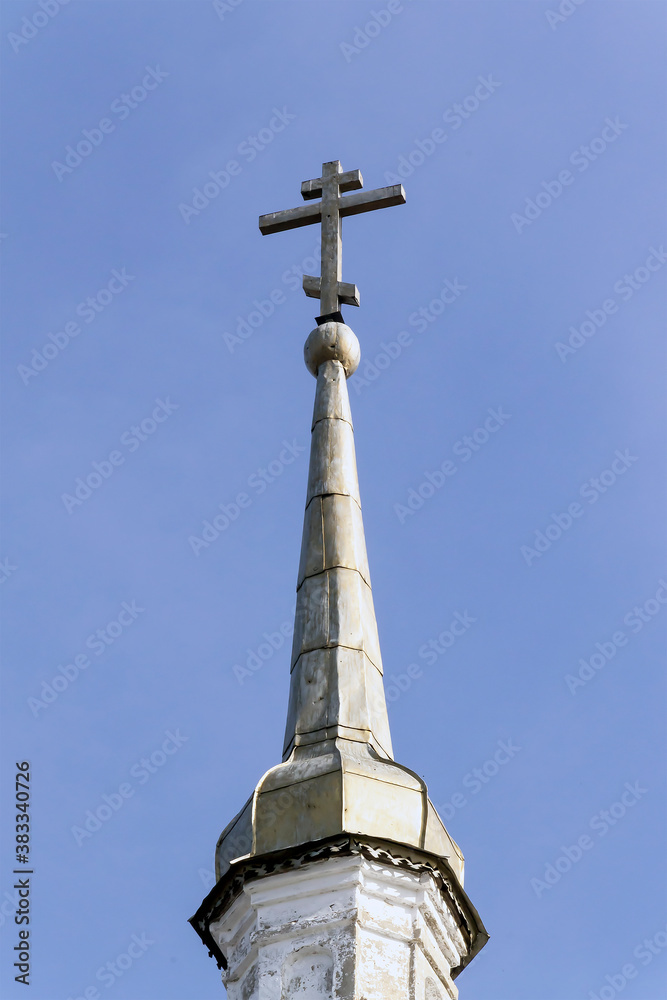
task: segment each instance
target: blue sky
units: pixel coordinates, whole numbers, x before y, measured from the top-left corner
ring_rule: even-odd
[[[31,761],[33,874],[32,1000],[73,1000],[94,987],[109,1000],[205,1000],[223,995],[217,970],[186,921],[209,888],[216,838],[281,752],[288,685],[289,631],[299,551],[314,382],[302,363],[302,346],[319,308],[297,287],[318,243],[315,227],[261,238],[256,217],[300,204],[300,184],[333,158],[362,171],[367,189],[403,178],[408,204],[345,221],[343,279],[360,287],[362,307],[343,311],[361,341],[363,363],[350,385],[368,546],[396,756],[422,775],[466,857],[466,888],[490,932],[491,942],[458,981],[462,1000],[606,1000],[660,1000],[666,981],[664,669],[665,628],[663,331],[666,263],[664,202],[664,5],[651,2],[515,2],[262,2],[77,2],[58,7],[6,0],[2,3],[4,350],[4,654],[2,996],[23,996],[12,969],[13,761]],[[457,613],[475,620],[450,648],[432,648]],[[77,832],[106,803],[99,830]],[[424,672],[403,690],[411,662]],[[234,516],[235,498],[244,491],[251,502]]]

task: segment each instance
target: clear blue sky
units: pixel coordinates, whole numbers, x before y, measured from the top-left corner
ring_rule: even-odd
[[[664,206],[664,3],[585,0],[580,5],[536,2],[259,2],[71,2],[61,7],[3,0],[1,45],[3,59],[4,471],[3,595],[5,599],[2,900],[12,912],[13,761],[31,761],[33,847],[32,1000],[73,1000],[94,985],[109,1000],[207,1000],[223,996],[218,971],[186,921],[208,890],[216,838],[281,751],[288,685],[289,631],[299,551],[314,381],[302,363],[302,346],[319,308],[297,288],[318,240],[314,227],[261,238],[256,217],[300,204],[300,182],[319,175],[324,159],[361,169],[368,189],[403,176],[408,204],[346,221],[342,278],[359,286],[363,306],[343,310],[362,343],[361,375],[350,382],[367,539],[387,683],[416,663],[423,675],[391,690],[389,707],[396,757],[424,776],[466,858],[466,888],[492,935],[487,948],[458,981],[462,1000],[535,1000],[662,999],[667,975],[663,649],[665,635],[663,333],[667,266]],[[1,995],[27,996],[10,969],[17,929],[3,911]],[[475,619],[453,645],[432,647],[457,614]],[[224,513],[241,493],[250,501],[225,528]],[[83,822],[101,808],[103,823],[87,837]]]

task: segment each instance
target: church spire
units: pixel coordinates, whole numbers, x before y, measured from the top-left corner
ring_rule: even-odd
[[[322,177],[302,183],[304,201],[321,201],[259,218],[261,232],[269,233],[313,223],[322,223],[322,269],[320,277],[303,275],[304,292],[320,299],[322,312],[304,347],[306,366],[317,379],[290,674],[290,693],[282,761],[265,772],[242,809],[223,831],[216,847],[216,884],[190,921],[221,968],[230,1000],[334,1000],[393,1000],[397,996],[457,1000],[456,978],[487,941],[486,931],[463,888],[464,859],[429,798],[424,779],[393,758],[382,676],[382,665],[364,537],[347,381],[360,362],[359,342],[340,314],[340,303],[359,305],[358,290],[341,279],[341,218],[406,201],[401,185],[343,197],[340,193],[362,188],[360,171],[342,171],[338,160],[323,164]]]
[[[352,422],[346,380],[357,368],[361,354],[356,335],[341,321],[340,304],[360,305],[357,286],[342,281],[342,218],[406,202],[401,184],[341,197],[344,192],[357,191],[364,186],[360,170],[343,171],[339,160],[323,163],[321,177],[302,182],[301,192],[306,206],[261,216],[258,225],[264,235],[316,223],[321,223],[321,277],[303,275],[303,288],[308,296],[320,298],[321,315],[304,348],[306,365],[317,380],[307,498],[298,582],[289,702],[284,751],[285,760],[295,747],[325,743],[334,736],[369,744],[381,757],[393,757],[382,677],[382,665],[370,583],[357,476]]]
[[[349,326],[329,321],[312,331],[303,350],[307,367],[317,379],[306,504],[298,581],[288,714],[283,759],[288,758],[294,747],[318,744],[324,748],[328,740],[338,737],[369,744],[383,758],[393,758],[382,678],[382,663],[371,589],[358,484],[353,429],[346,380],[356,369],[360,358],[359,342]]]

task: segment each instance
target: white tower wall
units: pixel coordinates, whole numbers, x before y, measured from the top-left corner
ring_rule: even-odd
[[[459,921],[450,908],[433,875],[412,865],[410,870],[358,855],[312,862],[295,870],[266,876],[247,882],[224,916],[210,926],[212,936],[229,963],[222,976],[230,1000],[450,1000],[459,996],[451,975],[470,950]]]

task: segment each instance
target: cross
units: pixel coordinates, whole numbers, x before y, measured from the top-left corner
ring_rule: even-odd
[[[331,161],[322,164],[322,177],[302,182],[301,195],[306,202],[322,197],[317,203],[259,216],[259,228],[263,235],[287,230],[321,222],[321,278],[303,275],[303,288],[307,296],[319,298],[322,315],[317,322],[333,317],[340,318],[339,309],[340,303],[359,306],[359,293],[356,285],[342,282],[342,217],[406,203],[403,185],[394,185],[341,198],[341,193],[362,189],[363,182],[360,170],[342,171],[340,161]]]

